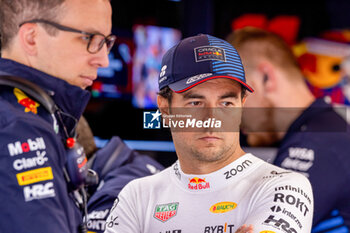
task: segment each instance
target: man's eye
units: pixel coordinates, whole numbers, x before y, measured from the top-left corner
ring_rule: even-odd
[[[227,107],[235,105],[233,103],[228,101],[224,101],[223,103],[222,101],[222,105],[226,107]]]
[[[193,106],[200,106],[201,102],[199,101],[192,101],[188,103],[190,104],[188,105]]]
[[[83,36],[80,38],[84,41],[88,42],[90,40],[90,36]]]

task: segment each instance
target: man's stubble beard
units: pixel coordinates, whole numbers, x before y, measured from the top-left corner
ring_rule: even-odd
[[[208,147],[197,148],[193,146],[190,147],[190,151],[189,152],[192,158],[199,162],[207,163],[211,163],[220,161],[229,157],[234,154],[235,148],[234,150],[235,144],[233,143],[226,145],[217,145],[212,147],[206,146]]]

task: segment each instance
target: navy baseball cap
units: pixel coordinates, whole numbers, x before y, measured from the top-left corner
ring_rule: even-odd
[[[238,82],[250,92],[255,92],[246,82],[244,69],[239,55],[234,47],[224,40],[205,34],[201,34],[196,36],[190,37],[182,40],[176,45],[167,51],[162,60],[162,66],[158,81],[160,90],[167,86],[175,92],[180,93],[208,80],[219,78],[226,78],[234,80]]]

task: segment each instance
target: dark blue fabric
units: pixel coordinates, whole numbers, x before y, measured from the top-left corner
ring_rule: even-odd
[[[309,179],[313,188],[315,204],[314,207],[314,221],[313,219],[314,232],[327,232],[330,230],[336,230],[333,232],[343,232],[345,225],[350,230],[350,143],[350,130],[349,126],[340,115],[335,112],[333,107],[325,102],[323,99],[318,99],[308,108],[307,108],[291,126],[286,135],[282,141],[276,158],[274,164],[289,169],[304,173]],[[337,219],[344,219],[336,225],[332,224],[320,231],[318,225],[328,221],[333,218],[334,210],[337,210]],[[337,109],[345,113],[345,107]]]
[[[105,176],[100,177],[100,182],[98,187],[94,187],[89,191],[93,193],[88,202],[88,208],[89,216],[88,229],[93,232],[103,232],[105,228],[105,221],[113,204],[122,188],[133,179],[151,175],[165,168],[149,156],[148,156],[137,153],[126,146],[119,137],[113,137],[104,148],[100,149],[96,154],[96,158],[91,168],[100,175],[110,157],[117,148],[121,146],[122,149],[117,157],[113,162],[110,170],[106,174]]]
[[[25,110],[25,106],[21,105],[14,93],[14,88],[10,87],[0,86],[0,181],[1,185],[0,190],[0,232],[14,232],[19,233],[23,232],[44,233],[66,232],[76,233],[82,220],[81,213],[70,193],[68,192],[63,170],[66,160],[66,153],[60,133],[56,134],[53,128],[53,119],[42,106],[37,106],[37,113]],[[7,59],[0,59],[0,71],[28,80],[38,85],[45,90],[53,92],[52,98],[62,111],[70,114],[76,118],[80,117],[89,99],[90,94],[78,87],[72,86],[66,82],[37,70]],[[69,131],[73,129],[73,120],[64,119]],[[53,178],[46,176],[52,171]],[[39,169],[44,169],[46,173],[41,173]],[[23,172],[33,171],[32,175]],[[44,176],[42,181],[37,179]],[[59,130],[62,134],[62,126]],[[20,185],[20,179],[24,182]]]

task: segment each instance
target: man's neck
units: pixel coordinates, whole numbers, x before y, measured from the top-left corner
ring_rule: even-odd
[[[283,109],[286,109],[285,116],[280,116],[278,114],[274,114],[275,124],[279,132],[277,134],[280,141],[285,135],[287,131],[290,126],[305,110],[307,108],[315,101],[315,98],[304,83],[300,83],[299,85],[296,85],[291,88],[286,89],[291,91],[285,91],[285,97],[280,99],[285,101],[279,106],[275,106],[275,111],[279,112],[283,114]],[[284,125],[278,125],[282,123]]]
[[[181,167],[182,171],[187,174],[208,174],[216,171],[219,170],[224,167],[236,160],[245,154],[247,154],[240,148],[242,147],[238,146],[235,151],[235,152],[230,155],[223,158],[217,161],[203,161],[196,159],[192,156],[184,155],[183,156],[178,153],[178,157]]]
[[[1,58],[8,59],[22,64],[31,67],[33,67],[30,62],[27,58],[27,57],[21,54],[21,52],[15,50],[17,49],[13,48],[11,49],[6,49],[1,51]]]

